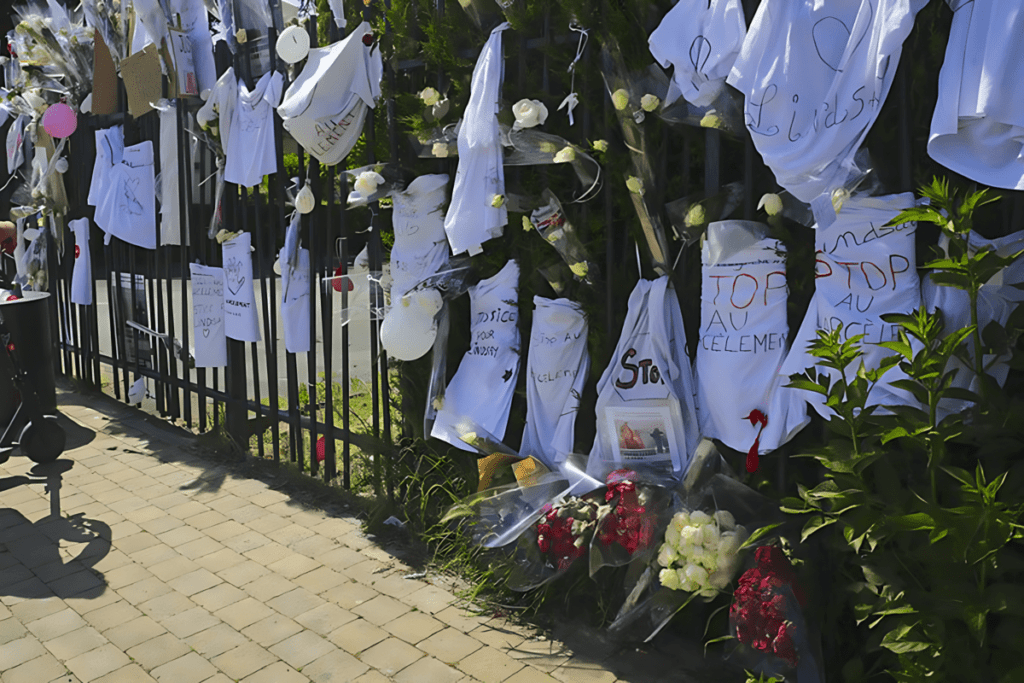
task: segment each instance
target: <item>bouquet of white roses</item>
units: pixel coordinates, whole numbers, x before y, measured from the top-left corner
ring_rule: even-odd
[[[660,566],[659,579],[662,586],[674,590],[695,593],[706,599],[713,598],[728,585],[739,568],[739,549],[748,537],[747,531],[736,523],[731,513],[723,510],[710,515],[701,511],[688,512],[684,510],[676,514],[670,522],[657,559]]]

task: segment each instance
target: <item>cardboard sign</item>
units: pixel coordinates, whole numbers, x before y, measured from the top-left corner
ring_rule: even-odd
[[[153,110],[151,103],[162,98],[162,74],[160,64],[160,56],[158,48],[152,44],[146,46],[141,52],[134,54],[122,61],[121,75],[123,79],[128,100],[129,113],[134,118],[138,118]]]
[[[94,66],[91,112],[96,115],[107,115],[115,113],[117,105],[117,76],[115,66],[109,50],[98,31],[94,35]]]
[[[193,56],[192,40],[187,32],[168,26],[169,55],[173,66],[171,82],[171,91],[174,97],[199,97],[198,81]]]
[[[223,367],[227,365],[226,341],[224,319],[224,269],[196,264],[190,264],[192,286],[193,328],[195,343],[195,367]]]

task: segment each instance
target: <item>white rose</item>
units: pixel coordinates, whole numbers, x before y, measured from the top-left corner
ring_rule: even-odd
[[[512,110],[516,120],[513,128],[516,130],[527,128],[531,128],[544,123],[548,115],[548,112],[544,104],[537,100],[531,100],[523,99],[513,105]]]
[[[714,515],[714,519],[723,531],[734,529],[736,525],[734,516],[728,510],[719,510]]]
[[[575,150],[570,146],[566,146],[557,153],[553,158],[554,163],[565,163],[573,161],[576,157]]]
[[[690,516],[690,523],[694,525],[704,525],[709,524],[712,520],[711,516],[704,512],[699,510],[694,512]]]
[[[684,510],[679,512],[674,516],[672,520],[672,524],[676,524],[681,527],[689,523],[690,519],[690,515],[689,512]]]
[[[630,192],[640,195],[644,193],[642,181],[638,178],[634,176],[627,177],[626,185]]]
[[[710,573],[715,572],[719,567],[720,557],[713,551],[706,551],[704,558],[700,563]]]
[[[718,544],[718,554],[723,557],[731,557],[737,553],[742,542],[736,534],[732,532],[726,532],[721,537]]]
[[[680,544],[680,528],[673,524],[671,524],[666,531],[665,539],[667,544],[677,548]]]
[[[443,158],[449,156],[449,151],[447,143],[438,142],[433,144],[432,151],[432,156],[439,157]]]
[[[663,586],[671,590],[680,590],[681,586],[677,571],[672,569],[662,569],[659,574],[659,580],[662,585]]]
[[[660,566],[667,568],[671,566],[677,559],[677,554],[673,548],[668,544],[664,544],[661,548],[658,557],[658,562]]]
[[[685,526],[680,532],[680,545],[694,545],[700,541],[701,537],[701,532],[699,528],[694,526]]]
[[[783,212],[783,204],[781,198],[778,194],[770,193],[766,193],[762,197],[758,205],[758,209],[764,208],[766,212],[769,216],[775,216]]]
[[[377,190],[377,186],[384,182],[384,178],[378,173],[371,171],[366,171],[357,176],[354,186],[355,191],[363,197],[367,198],[374,194]]]
[[[426,106],[432,106],[438,103],[441,98],[440,93],[435,88],[427,87],[419,93],[419,96]]]
[[[704,546],[711,549],[715,549],[718,545],[719,531],[714,525],[707,525],[702,528],[702,542]]]
[[[688,592],[693,592],[696,588],[695,582],[686,573],[685,568],[676,569],[677,581],[680,587],[679,589]]]
[[[619,88],[612,95],[612,102],[616,110],[622,111],[629,105],[629,93],[624,89]]]
[[[702,225],[706,222],[706,214],[704,208],[699,204],[695,204],[689,208],[684,220],[686,227],[694,227]]]
[[[593,147],[596,151],[601,152],[607,152],[608,148],[608,142],[604,139],[593,142]]]
[[[706,585],[709,575],[705,569],[695,564],[688,564],[685,568],[685,575],[694,583],[700,586]]]

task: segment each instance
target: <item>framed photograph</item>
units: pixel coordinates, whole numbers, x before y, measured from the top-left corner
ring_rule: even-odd
[[[631,463],[666,461],[671,461],[676,468],[680,467],[685,455],[677,452],[677,444],[681,442],[681,434],[677,434],[681,421],[675,416],[670,401],[652,401],[649,405],[635,406],[608,406],[604,408],[604,419],[608,442],[612,445],[614,460],[627,466]]]

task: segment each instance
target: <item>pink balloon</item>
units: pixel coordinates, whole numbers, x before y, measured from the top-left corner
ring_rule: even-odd
[[[77,116],[72,108],[66,104],[62,103],[58,103],[49,107],[44,114],[42,118],[42,123],[45,131],[51,136],[55,138],[64,138],[73,134],[77,127]]]

